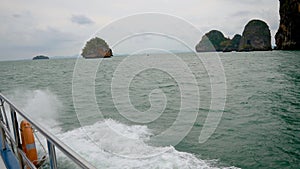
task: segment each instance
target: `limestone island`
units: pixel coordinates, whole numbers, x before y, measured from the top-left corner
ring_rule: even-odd
[[[232,40],[230,38],[226,38],[223,33],[217,30],[212,30],[204,35],[201,40],[196,46],[196,51],[199,52],[212,52],[216,51],[218,52],[222,51],[226,52],[233,51],[237,51],[241,37],[241,35],[236,34]]]
[[[280,0],[280,7],[279,11],[280,15],[280,23],[279,28],[275,36],[276,44],[276,49],[281,50],[300,50],[300,32],[299,34],[300,26],[300,1],[298,0]]]
[[[82,51],[82,56],[87,59],[94,58],[108,58],[112,56],[113,56],[112,50],[110,49],[108,45],[103,39],[96,37],[91,39],[86,43],[86,44]]]
[[[213,30],[209,32],[202,36],[201,41],[197,44],[195,48],[197,52],[228,52],[235,51],[239,52],[246,51],[265,51],[272,50],[271,43],[271,35],[269,27],[264,21],[258,20],[250,20],[245,27],[242,36],[237,34],[231,39],[225,37],[223,33],[217,30]]]
[[[49,57],[43,55],[40,55],[33,57],[32,61],[33,60],[42,60],[49,59]]]

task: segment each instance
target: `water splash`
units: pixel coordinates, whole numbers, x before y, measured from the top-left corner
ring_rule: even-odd
[[[19,90],[15,90],[12,94],[8,95],[8,98],[22,110],[35,120],[35,121],[48,127],[53,127],[58,125],[59,112],[63,107],[61,102],[55,94],[54,94],[49,90],[23,90],[17,89]]]

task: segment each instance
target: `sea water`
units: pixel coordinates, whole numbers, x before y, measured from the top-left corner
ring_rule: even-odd
[[[212,95],[210,77],[205,68],[193,54],[178,54],[191,70],[197,82],[197,88],[201,102],[194,122],[184,138],[176,145],[152,144],[151,139],[170,128],[178,118],[182,99],[180,84],[176,80],[170,73],[156,69],[143,70],[136,74],[130,82],[128,89],[130,102],[135,109],[144,112],[165,98],[164,110],[148,122],[134,121],[119,111],[115,104],[114,99],[123,97],[126,91],[120,90],[112,95],[112,83],[114,77],[118,77],[115,72],[126,56],[115,57],[101,60],[87,60],[79,59],[80,66],[77,59],[70,59],[10,61],[0,62],[1,80],[0,91],[19,107],[34,118],[37,122],[46,127],[60,139],[87,160],[98,168],[299,168],[300,160],[300,57],[299,52],[270,51],[269,52],[233,53],[219,53],[226,79],[226,102],[222,117],[215,131],[207,141],[199,144],[199,136],[209,112]],[[59,168],[74,168],[74,164],[70,163],[58,150]],[[184,72],[178,69],[178,75],[182,75],[183,80],[186,80],[187,90],[193,92],[193,84],[183,77]],[[74,79],[75,66],[79,66],[81,75]],[[94,92],[95,100],[84,98],[90,91]],[[163,57],[166,55],[153,54],[147,57]],[[84,85],[74,91],[77,82]],[[213,54],[208,53],[197,57],[209,57]],[[92,69],[96,74],[84,75]],[[90,77],[95,80],[90,84],[86,79]],[[43,153],[42,148],[39,144],[39,153]],[[125,76],[118,80],[125,81]],[[193,106],[193,99],[189,104]],[[193,114],[187,109],[188,114]]]

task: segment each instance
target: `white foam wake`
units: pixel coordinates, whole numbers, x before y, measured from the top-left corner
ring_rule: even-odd
[[[145,126],[136,125],[130,126],[123,124],[111,119],[107,119],[88,126],[86,126],[64,133],[56,135],[68,145],[98,168],[107,168],[111,169],[128,168],[168,168],[178,168],[182,169],[189,168],[204,169],[217,168],[211,166],[207,161],[196,158],[193,154],[178,151],[173,147],[155,147],[147,145],[146,142],[152,134],[149,129]],[[113,132],[111,129],[113,126]],[[122,132],[122,135],[118,134]]]

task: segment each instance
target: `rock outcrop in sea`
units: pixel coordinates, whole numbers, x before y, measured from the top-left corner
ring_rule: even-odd
[[[212,30],[204,35],[201,40],[196,46],[196,51],[199,52],[212,52],[217,51],[217,52],[221,51],[226,52],[237,51],[238,49],[241,37],[241,35],[236,34],[232,40],[230,38],[226,38],[223,33],[217,30]]]
[[[223,34],[223,33],[217,30],[212,30],[204,35],[201,40],[196,46],[196,51],[199,52],[206,52],[219,51],[223,51],[223,50],[226,46],[227,43],[229,43],[230,39],[226,38]]]
[[[271,35],[269,27],[264,21],[258,20],[251,20],[245,27],[242,36],[237,34],[231,39],[225,37],[223,33],[217,30],[213,30],[205,34],[200,41],[195,47],[197,52],[212,52],[217,51],[217,52],[221,51],[226,52],[237,51],[241,52],[242,51],[263,51],[272,50],[271,43]]]
[[[280,25],[278,30],[275,36],[276,44],[277,45],[276,49],[283,50],[300,50],[300,0],[280,0],[280,12],[279,10],[280,16]]]
[[[36,60],[45,59],[49,59],[49,57],[43,55],[39,55],[32,58],[34,59],[31,60]]]
[[[248,22],[244,29],[241,40],[240,39],[239,51],[265,51],[272,50],[271,41],[271,35],[269,27],[264,21],[258,20],[250,20],[252,21]]]
[[[113,56],[112,50],[110,49],[108,44],[102,39],[97,37],[95,37],[88,41],[82,51],[82,53],[81,55],[85,58],[104,58]]]

